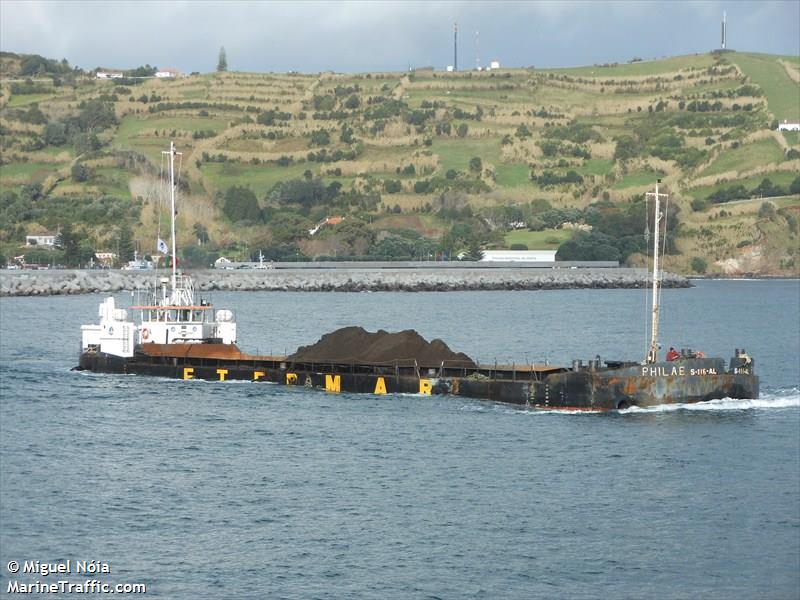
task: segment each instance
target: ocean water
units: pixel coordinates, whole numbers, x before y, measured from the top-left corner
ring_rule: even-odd
[[[795,599],[800,597],[800,289],[798,281],[700,281],[692,290],[664,290],[662,343],[726,357],[738,346],[754,356],[761,379],[761,398],[598,414],[529,411],[505,405],[452,397],[342,395],[248,382],[213,383],[71,372],[79,353],[80,324],[95,321],[101,296],[0,299],[0,588],[5,595],[12,581],[146,583],[148,598],[518,598]],[[644,294],[634,289],[536,292],[392,293],[217,293],[213,302],[236,312],[242,349],[275,354],[315,341],[325,332],[347,324],[394,330],[413,328],[483,362],[566,362],[574,358],[642,358],[646,347]],[[16,575],[9,572],[8,561],[60,562],[68,559],[107,562],[111,574]]]

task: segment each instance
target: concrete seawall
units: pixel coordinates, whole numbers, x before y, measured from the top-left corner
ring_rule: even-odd
[[[646,270],[624,268],[602,269],[472,269],[468,267],[457,269],[363,269],[355,268],[339,269],[201,270],[191,272],[197,290],[246,291],[258,290],[271,291],[424,291],[586,289],[640,288],[647,285],[648,278]],[[162,277],[169,277],[169,271],[64,270],[14,271],[2,270],[0,274],[0,296],[31,296],[113,292],[151,287]],[[664,287],[691,287],[686,278],[664,273]]]

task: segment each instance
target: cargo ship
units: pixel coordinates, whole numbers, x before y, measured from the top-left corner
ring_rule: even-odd
[[[172,143],[168,152],[171,214],[171,276],[160,279],[147,293],[145,301],[126,309],[117,307],[113,297],[106,298],[99,308],[99,323],[82,326],[82,342],[78,370],[217,381],[242,380],[318,389],[330,393],[407,394],[445,394],[525,406],[534,409],[565,409],[603,411],[676,403],[693,403],[725,398],[756,399],[760,392],[753,358],[742,348],[736,348],[729,359],[707,357],[690,349],[674,350],[661,359],[658,338],[660,298],[660,232],[667,215],[661,212],[660,180],[646,198],[654,200],[653,225],[652,316],[649,329],[649,348],[643,361],[601,360],[600,356],[562,366],[545,364],[479,365],[463,354],[454,353],[438,339],[429,343],[412,332],[370,334],[357,328],[346,328],[322,337],[319,343],[287,356],[263,356],[244,353],[236,345],[236,324],[232,310],[216,310],[208,300],[197,299],[191,278],[177,269],[175,230],[175,158],[180,155]],[[379,355],[348,351],[340,342],[345,338],[357,340],[350,348],[381,347]],[[128,310],[140,311],[139,324],[132,321]]]

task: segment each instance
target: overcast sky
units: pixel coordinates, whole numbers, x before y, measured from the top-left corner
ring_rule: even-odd
[[[301,2],[212,1],[170,2],[0,0],[0,50],[22,53],[36,53],[88,69],[103,67],[130,68],[145,64],[177,68],[185,72],[215,70],[220,47],[225,46],[230,70],[316,72],[326,70],[346,72],[406,69],[410,66],[434,65],[438,70],[453,62],[453,22],[459,23],[459,68],[473,67],[476,63],[476,49],[482,65],[495,58],[505,66],[555,67],[626,61],[633,57],[650,58],[704,52],[719,47],[722,12],[727,11],[729,49],[800,55],[800,1],[700,1],[552,2]]]

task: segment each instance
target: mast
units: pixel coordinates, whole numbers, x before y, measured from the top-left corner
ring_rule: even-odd
[[[173,292],[176,288],[177,280],[176,234],[175,209],[175,185],[174,156],[181,154],[176,152],[174,141],[170,141],[170,151],[162,151],[162,154],[169,154],[170,195],[171,205],[171,238],[172,260],[172,270],[171,283]]]
[[[666,194],[660,194],[659,189],[660,179],[658,179],[655,188],[655,192],[648,192],[647,197],[654,197],[654,242],[652,282],[653,282],[652,295],[652,307],[651,338],[650,345],[646,360],[646,364],[651,364],[657,362],[658,348],[658,334],[660,302],[659,285],[660,287],[659,256],[659,247],[660,223],[663,216],[660,211],[660,197],[666,197]]]

